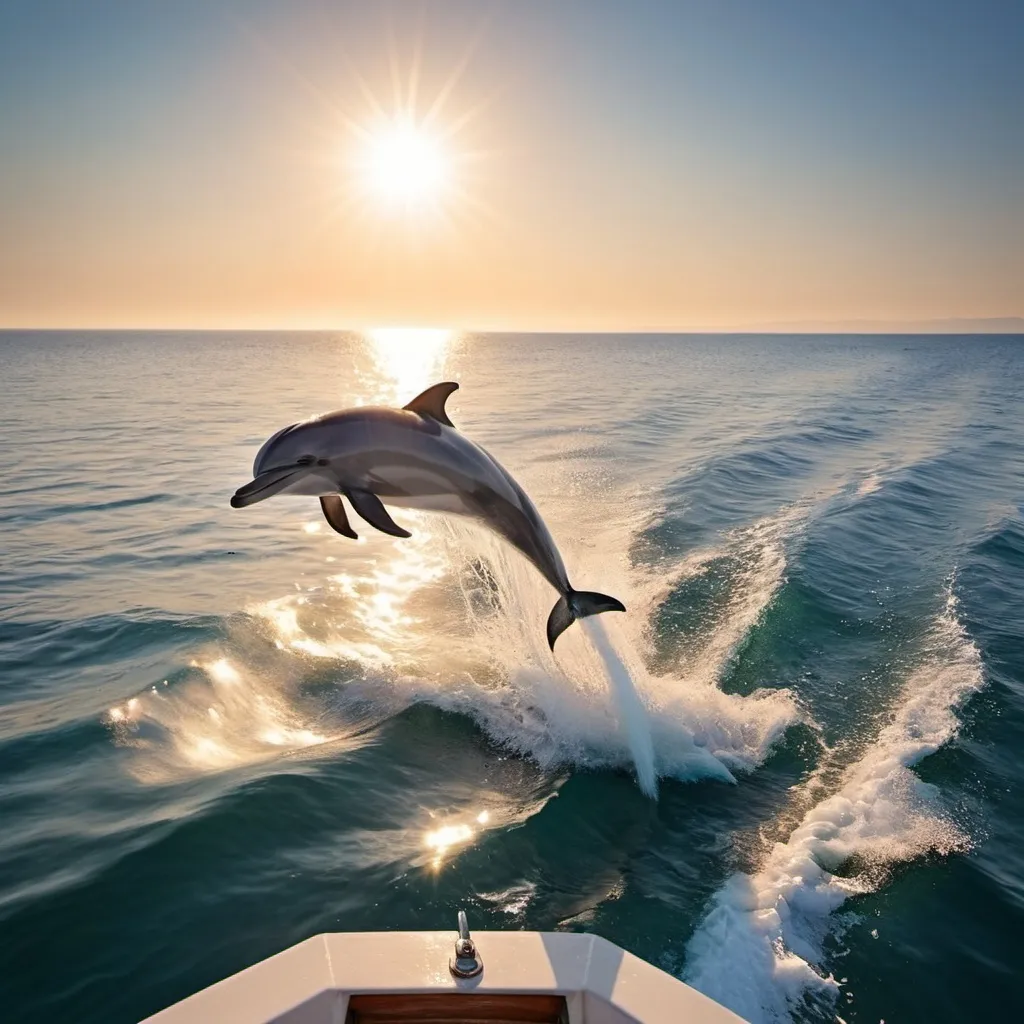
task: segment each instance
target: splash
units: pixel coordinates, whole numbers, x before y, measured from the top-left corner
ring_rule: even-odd
[[[735,874],[714,898],[710,911],[689,942],[685,980],[750,1021],[789,1021],[795,1008],[809,1002],[827,1007],[834,1004],[841,985],[821,967],[824,938],[838,925],[834,912],[852,896],[875,890],[885,877],[887,867],[932,852],[946,855],[969,846],[968,836],[942,811],[936,791],[913,774],[910,768],[954,738],[960,725],[954,710],[984,683],[980,654],[956,616],[956,601],[950,585],[944,610],[936,619],[918,667],[908,676],[900,702],[867,751],[842,774],[838,790],[812,807],[785,843],[775,844],[756,874]],[[863,868],[846,878],[834,872],[855,856]]]
[[[517,552],[491,533],[472,524],[411,513],[414,537],[402,541],[373,537],[348,553],[345,570],[249,609],[233,631],[229,651],[213,649],[201,659],[202,676],[178,681],[166,692],[140,694],[130,722],[110,720],[116,735],[135,750],[133,773],[159,779],[173,768],[179,772],[224,770],[362,735],[418,701],[472,718],[493,742],[548,769],[634,770],[641,791],[655,796],[659,778],[735,780],[735,774],[753,770],[800,715],[788,691],[767,689],[745,696],[723,693],[714,683],[784,581],[784,534],[802,519],[790,509],[727,539],[725,551],[741,565],[732,597],[682,664],[662,673],[651,672],[645,658],[648,602],[644,582],[628,564],[603,561],[595,583],[624,599],[630,613],[591,619],[563,634],[553,659],[543,629],[554,594]],[[304,679],[334,676],[316,712],[301,695]],[[607,543],[610,550],[627,550],[627,544]]]
[[[619,721],[625,730],[636,771],[638,784],[645,794],[653,799],[657,797],[657,778],[650,724],[647,712],[627,668],[611,643],[602,623],[596,618],[583,619],[583,625],[604,665],[618,713]]]
[[[627,567],[602,564],[601,587],[624,598],[631,614],[586,620],[562,634],[555,659],[548,650],[543,628],[553,593],[536,579],[536,571],[497,538],[468,524],[452,523],[449,535],[452,560],[473,568],[459,577],[470,629],[457,639],[448,638],[446,656],[466,667],[454,681],[450,676],[439,686],[431,679],[409,680],[417,698],[470,715],[497,742],[546,766],[571,765],[583,768],[635,768],[644,792],[655,792],[658,776],[683,779],[714,778],[734,782],[733,770],[746,771],[760,763],[785,730],[800,719],[791,696],[785,691],[763,691],[748,697],[726,694],[713,687],[695,686],[691,677],[673,672],[661,676],[648,671],[643,655],[645,624],[642,605]]]

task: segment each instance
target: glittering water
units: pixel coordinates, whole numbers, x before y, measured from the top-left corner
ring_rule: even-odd
[[[452,927],[460,905],[476,927],[596,930],[757,1020],[956,1020],[1024,1011],[1016,979],[1024,948],[1024,517],[1024,338],[540,337],[393,331],[371,335],[0,333],[4,459],[0,521],[0,1017],[5,1020],[131,1021],[319,930]],[[551,658],[543,630],[555,593],[513,550],[474,525],[395,511],[414,536],[400,541],[363,528],[358,543],[332,533],[313,499],[279,498],[236,512],[227,503],[269,433],[308,414],[361,402],[401,402],[442,377],[462,382],[448,406],[457,425],[499,457],[532,495],[562,548],[574,586],[616,595],[629,609],[569,629]]]

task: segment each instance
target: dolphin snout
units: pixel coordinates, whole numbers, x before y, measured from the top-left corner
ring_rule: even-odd
[[[290,483],[293,478],[303,471],[305,467],[299,468],[293,466],[271,470],[259,475],[249,483],[238,489],[229,501],[233,508],[243,508],[256,503],[277,493]]]
[[[269,496],[269,493],[262,493],[256,486],[260,481],[257,479],[237,490],[230,500],[230,504],[232,508],[243,508],[256,503]]]

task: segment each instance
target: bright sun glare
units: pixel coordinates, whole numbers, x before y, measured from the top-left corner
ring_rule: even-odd
[[[345,95],[364,102],[338,112],[347,134],[336,153],[345,167],[340,185],[343,190],[338,216],[352,214],[372,229],[384,229],[375,240],[393,244],[398,220],[404,221],[411,240],[424,241],[439,229],[449,238],[469,216],[493,213],[476,192],[488,153],[472,145],[481,141],[472,126],[488,102],[483,96],[467,109],[459,98],[459,82],[469,63],[469,50],[442,79],[422,62],[423,39],[418,39],[408,66],[395,48],[390,52],[390,96],[376,77],[369,79],[350,65],[353,87]]]
[[[411,209],[438,201],[442,196],[450,177],[449,161],[439,138],[408,117],[384,122],[367,134],[361,166],[365,185],[371,193],[389,207]]]

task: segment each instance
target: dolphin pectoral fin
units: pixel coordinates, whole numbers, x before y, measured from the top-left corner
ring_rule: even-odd
[[[325,519],[332,529],[343,536],[353,539],[358,539],[358,536],[352,528],[349,523],[346,511],[339,495],[330,495],[320,496],[319,500]]]
[[[561,596],[550,613],[547,623],[547,636],[552,652],[556,640],[572,623],[578,619],[608,611],[625,611],[624,605],[613,597],[595,592],[578,591],[570,591],[567,595]]]
[[[404,538],[409,538],[411,534],[394,522],[377,495],[365,490],[351,490],[345,492],[357,513],[367,522],[378,530],[389,535]]]
[[[268,471],[258,476],[249,483],[238,489],[229,501],[233,508],[242,508],[256,503],[277,493],[285,487],[297,473],[302,471],[300,467],[291,466]]]
[[[445,410],[445,402],[452,393],[459,388],[459,384],[455,382],[443,382],[430,387],[404,406],[404,410],[414,412],[422,416],[429,417],[449,427],[454,427]]]

